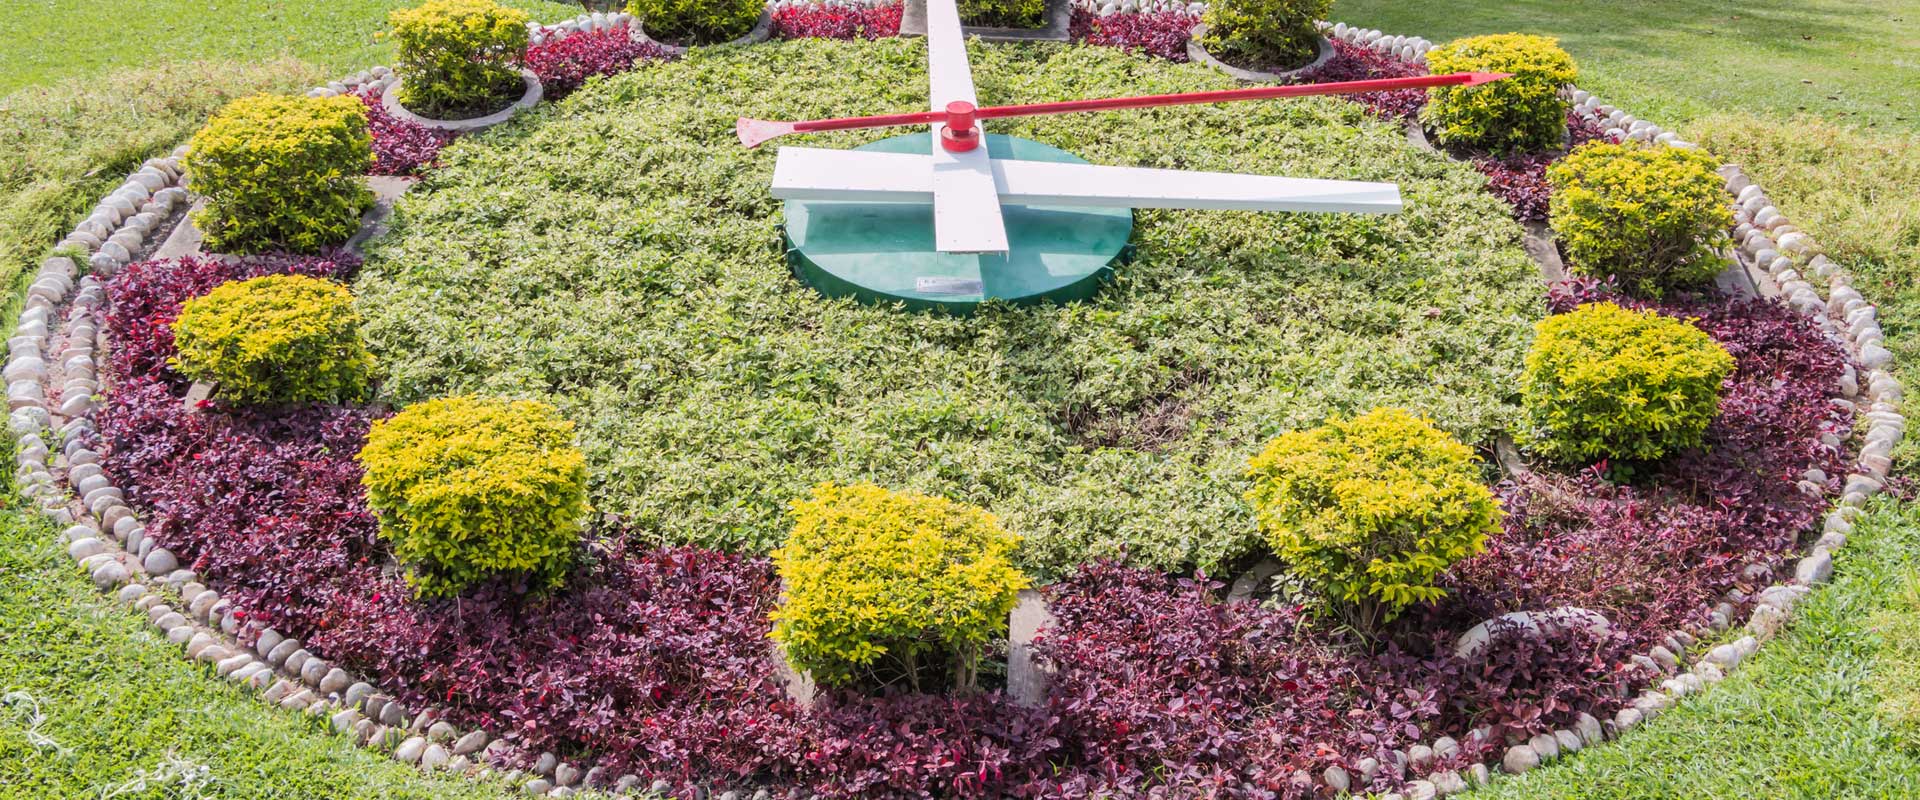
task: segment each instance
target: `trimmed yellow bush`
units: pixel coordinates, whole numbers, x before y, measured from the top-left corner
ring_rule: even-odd
[[[190,380],[217,382],[219,397],[241,404],[359,401],[366,396],[373,359],[358,337],[360,319],[348,289],[330,281],[298,275],[274,275],[223,284],[205,295],[186,301],[172,327],[178,354],[169,363]]]
[[[847,684],[867,674],[882,658],[917,684],[921,666],[949,661],[958,666],[953,686],[969,687],[981,647],[1005,629],[1018,592],[1029,582],[1010,562],[1019,540],[986,511],[942,498],[887,490],[877,486],[820,484],[808,498],[791,504],[793,528],[786,544],[772,555],[786,589],[782,606],[773,613],[773,638],[784,646],[788,661],[824,684]]]
[[[1708,284],[1728,263],[1714,249],[1725,245],[1734,219],[1715,158],[1700,150],[1594,142],[1580,147],[1550,167],[1547,173],[1551,185],[1550,220],[1574,272],[1594,278],[1617,278],[1624,289],[1637,295],[1659,297],[1667,290],[1693,288]]]
[[[682,45],[707,45],[727,42],[747,34],[752,30],[765,8],[763,0],[631,0],[627,11],[640,20],[642,27],[649,37]]]
[[[1525,359],[1521,385],[1523,404],[1531,428],[1520,437],[1528,447],[1559,462],[1580,463],[1605,458],[1646,461],[1699,444],[1707,426],[1716,415],[1723,384],[1736,362],[1716,341],[1693,325],[1649,311],[1633,311],[1608,303],[1591,303],[1536,324],[1536,339]]]
[[[315,98],[262,95],[238,99],[227,105],[191,138],[183,163],[195,192],[207,198],[207,206],[193,217],[211,251],[244,255],[270,250],[310,253],[345,242],[358,230],[360,214],[371,204],[372,196],[358,178],[372,165],[371,139],[364,105],[355,97]]]
[[[1213,0],[1203,15],[1207,30],[1203,45],[1214,57],[1243,68],[1261,70],[1284,70],[1308,64],[1317,56],[1319,33],[1314,22],[1325,17],[1331,6],[1331,0]]]
[[[1567,101],[1559,95],[1561,88],[1576,81],[1578,72],[1574,61],[1553,38],[1513,33],[1457,39],[1428,51],[1430,74],[1440,75],[1467,72],[1511,72],[1511,77],[1472,87],[1449,86],[1429,88],[1429,101],[1422,112],[1422,121],[1434,131],[1440,144],[1503,153],[1550,150],[1561,145],[1566,133]]]
[[[1483,550],[1486,535],[1497,530],[1503,514],[1491,491],[1482,483],[1473,451],[1423,417],[1398,408],[1381,408],[1351,419],[1333,419],[1321,427],[1277,436],[1248,466],[1252,488],[1245,494],[1268,545],[1290,571],[1318,589],[1333,612],[1359,631],[1374,631],[1413,604],[1441,599],[1446,593],[1433,583],[1451,564]]]
[[[434,119],[465,119],[493,113],[524,94],[524,79],[520,72],[529,42],[528,13],[486,0],[429,0],[416,8],[392,10],[388,18],[398,53],[395,69],[401,79],[399,100],[408,109]]]
[[[486,579],[503,575],[523,577],[536,590],[552,589],[564,581],[578,548],[583,518],[587,512],[585,458],[573,441],[574,425],[546,403],[463,396],[418,403],[374,425],[360,454],[368,503],[379,515],[381,535],[408,571],[407,579],[420,596],[450,596]]]

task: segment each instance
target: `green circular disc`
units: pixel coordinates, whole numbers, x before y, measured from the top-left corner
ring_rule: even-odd
[[[865,303],[902,303],[911,310],[935,309],[964,314],[991,298],[1014,304],[1078,301],[1093,296],[1115,267],[1130,255],[1132,209],[1001,205],[1009,246],[1008,254],[954,254],[935,251],[931,204],[790,201],[785,204],[787,258],[800,280],[829,297],[853,297]],[[991,158],[1069,163],[1087,163],[1069,152],[1030,140],[989,133],[986,144]],[[913,132],[863,145],[857,150],[896,153],[926,153],[930,147],[930,134]]]

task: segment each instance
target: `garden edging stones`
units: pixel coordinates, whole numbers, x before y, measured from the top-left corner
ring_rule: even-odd
[[[266,701],[325,720],[332,730],[408,763],[478,776],[490,775],[505,745],[483,731],[459,731],[434,708],[411,714],[370,685],[290,639],[237,617],[224,599],[149,538],[121,489],[100,470],[94,423],[99,386],[97,352],[107,345],[100,322],[106,300],[103,280],[124,266],[188,203],[177,150],[167,158],[147,160],[66,236],[34,276],[9,344],[7,366],[9,430],[16,439],[16,474],[20,496],[60,527],[68,553],[101,590],[142,612],[167,639],[223,677],[259,692]],[[1870,497],[1882,491],[1907,422],[1898,409],[1904,389],[1893,375],[1876,308],[1853,287],[1851,277],[1790,221],[1738,166],[1727,165],[1721,171],[1736,207],[1734,235],[1740,263],[1770,278],[1770,288],[1851,350],[1862,370],[1848,369],[1835,400],[1861,410],[1863,444],[1815,543],[1789,580],[1757,592],[1744,634],[1708,650],[1688,666],[1679,657],[1704,637],[1732,628],[1735,598],[1714,609],[1712,624],[1695,631],[1675,631],[1645,656],[1664,678],[1606,721],[1584,716],[1573,727],[1506,748],[1500,767],[1521,773],[1572,750],[1593,746],[1671,708],[1678,699],[1720,681],[1778,631],[1798,601],[1831,576],[1835,558]],[[1606,127],[1608,138],[1693,147],[1675,135],[1571,87],[1567,96],[1578,114]],[[548,754],[521,787],[534,794],[569,795],[602,770],[564,763]],[[1423,60],[1431,42],[1336,24],[1322,27],[1332,37],[1408,60]],[[1491,779],[1485,764],[1427,774],[1409,787],[1416,796],[1447,793]],[[312,90],[315,97],[391,87],[395,78],[386,68],[375,68]],[[1400,755],[1417,768],[1460,745],[1444,737]],[[614,26],[621,15],[584,15],[542,36]],[[1344,770],[1329,769],[1315,780],[1338,789],[1352,781]],[[620,791],[641,790],[638,777],[602,780]],[[1197,10],[1198,4],[1156,3],[1150,10]],[[1081,1],[1081,6],[1106,15],[1123,7]],[[504,776],[514,782],[529,777],[515,769]]]
[[[770,37],[772,28],[771,8],[764,8],[755,25],[749,32],[730,41],[714,46],[741,46],[764,42]],[[643,22],[627,14],[626,19],[630,21],[631,36],[636,40],[651,43],[672,57],[683,57],[689,52],[690,46],[679,45],[652,38],[645,31]]]
[[[521,112],[536,106],[543,96],[543,88],[540,80],[534,72],[524,68],[519,71],[523,78],[525,90],[522,96],[511,105],[500,111],[476,118],[460,120],[447,120],[424,117],[406,108],[400,99],[403,78],[395,75],[382,94],[382,105],[388,113],[401,120],[432,129],[464,133],[478,131],[504,122]]]
[[[1268,72],[1246,69],[1224,63],[1205,49],[1202,41],[1208,29],[1204,23],[1193,28],[1186,45],[1186,52],[1191,61],[1207,65],[1240,81],[1259,83],[1282,83],[1307,74],[1325,65],[1334,55],[1334,49],[1330,41],[1324,36],[1316,37],[1316,56],[1311,62],[1296,68],[1275,72]]]

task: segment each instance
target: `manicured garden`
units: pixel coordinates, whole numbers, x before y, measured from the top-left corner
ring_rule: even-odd
[[[1310,796],[1348,791],[1449,793],[1620,737],[1755,655],[1831,564],[1887,476],[1903,422],[1875,316],[1839,281],[1830,304],[1798,278],[1835,275],[1775,209],[1707,155],[1568,99],[1575,63],[1548,40],[1514,35],[1440,45],[1410,64],[1374,38],[1341,34],[1308,82],[1489,69],[1518,73],[1485,87],[1006,121],[995,127],[1108,163],[1399,182],[1408,208],[1392,216],[1138,210],[1130,257],[1090,301],[946,315],[827,299],[796,283],[780,252],[771,152],[741,149],[726,133],[737,115],[803,118],[911,108],[924,100],[924,45],[890,37],[891,14],[782,6],[769,16],[779,41],[676,55],[617,24],[559,33],[471,0],[441,0],[398,16],[405,92],[378,70],[365,87],[229,103],[175,160],[143,167],[154,221],[165,182],[191,172],[208,256],[150,258],[111,224],[137,216],[97,211],[66,241],[97,274],[36,279],[9,370],[15,429],[40,423],[61,437],[19,441],[25,495],[68,527],[72,555],[215,671],[405,761],[460,771],[487,765],[534,792],[602,788],[795,796]],[[1225,88],[1229,79],[1183,59],[1182,12],[1101,17],[1079,11],[1074,31],[1091,45],[972,45],[975,81],[998,102]],[[363,256],[335,249],[358,229],[365,174],[420,175]],[[522,63],[549,89],[545,103],[486,133],[437,133],[418,117],[477,118],[507,107]],[[1750,299],[1715,288],[1736,245],[1785,299]],[[749,16],[681,28],[680,42],[727,41]],[[1523,246],[1524,222],[1550,224],[1556,257]],[[795,143],[839,149],[874,137],[829,133]],[[450,46],[475,68],[430,76]],[[70,322],[50,322],[65,285],[76,289]],[[81,503],[70,509],[48,470],[61,470]],[[1258,65],[1301,63],[1283,47]],[[92,364],[95,324],[111,345]],[[1441,149],[1410,146],[1409,124]]]

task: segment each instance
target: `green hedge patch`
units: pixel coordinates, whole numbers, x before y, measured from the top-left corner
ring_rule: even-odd
[[[543,397],[579,423],[594,508],[625,516],[660,540],[763,551],[778,546],[788,527],[782,509],[820,482],[873,483],[983,506],[1025,537],[1020,563],[1043,576],[1090,557],[1124,555],[1141,564],[1222,568],[1260,547],[1240,473],[1271,436],[1385,404],[1416,410],[1470,444],[1518,420],[1517,381],[1532,322],[1544,313],[1540,283],[1513,224],[1470,167],[1409,148],[1400,129],[1375,123],[1356,105],[1333,98],[996,121],[992,130],[1063,146],[1096,163],[1400,182],[1408,210],[1392,216],[1139,211],[1136,259],[1095,301],[1063,307],[985,310],[970,318],[908,313],[825,299],[793,280],[777,248],[781,205],[767,194],[775,149],[742,149],[731,134],[736,116],[792,119],[916,109],[924,105],[924,44],[914,39],[863,43],[803,41],[708,53],[623,75],[444,153],[445,164],[400,204],[391,234],[377,243],[356,288],[386,388],[401,401],[464,392]],[[1099,47],[970,47],[982,101],[992,103],[1227,88],[1227,78]],[[792,143],[843,149],[895,131],[798,136]]]

